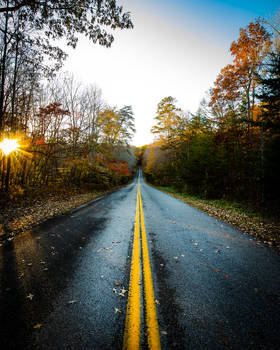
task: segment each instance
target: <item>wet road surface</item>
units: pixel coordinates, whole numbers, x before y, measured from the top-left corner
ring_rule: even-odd
[[[0,313],[1,320],[0,349],[121,349],[123,342],[133,243],[137,194],[137,177],[131,184],[76,210],[47,221],[31,231],[20,234],[12,240],[4,242],[0,248]],[[280,349],[280,254],[258,243],[254,238],[244,235],[230,226],[147,185],[141,176],[140,186],[149,252],[160,339],[162,349]],[[141,284],[141,343],[144,350],[147,336],[144,313],[143,288]]]

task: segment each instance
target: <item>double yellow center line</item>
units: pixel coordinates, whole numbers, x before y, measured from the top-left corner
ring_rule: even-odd
[[[145,227],[141,195],[140,190],[140,177],[138,180],[137,194],[136,217],[134,235],[132,258],[131,266],[128,298],[125,325],[123,346],[123,350],[135,350],[140,349],[141,323],[141,257],[140,250],[142,245],[142,254],[143,276],[145,311],[146,331],[149,349],[161,349],[159,331],[156,310],[153,286],[152,278]],[[140,232],[141,234],[141,242],[140,239]]]

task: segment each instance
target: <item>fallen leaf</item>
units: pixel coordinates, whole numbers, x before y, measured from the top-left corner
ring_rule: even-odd
[[[163,335],[167,335],[169,333],[165,331],[161,331],[159,332]]]
[[[126,296],[122,293],[118,293],[119,296],[123,297]]]
[[[78,301],[78,300],[72,300],[67,303],[69,305],[79,302]]]
[[[116,294],[117,293],[117,289],[115,288],[113,288],[113,292]]]
[[[160,305],[160,304],[159,300],[155,299],[155,304]]]
[[[218,269],[214,269],[214,272],[220,272],[222,270]]]
[[[195,242],[194,245],[197,246],[198,246],[198,243]]]
[[[121,310],[117,308],[114,308],[116,314],[117,313],[121,313]]]
[[[121,283],[118,281],[116,281],[114,285],[116,286],[120,286]]]
[[[39,323],[33,326],[34,329],[38,329],[42,327],[42,324]]]
[[[228,278],[228,274],[224,274],[224,278]]]
[[[222,251],[220,249],[216,249],[215,252],[218,253]]]
[[[32,300],[34,296],[34,295],[30,293],[27,297],[26,295],[26,298]]]
[[[176,256],[173,258],[176,260],[179,258]]]
[[[121,293],[125,294],[127,291],[126,289],[122,288],[121,291]]]
[[[161,267],[165,266],[163,265],[165,264],[160,264]]]

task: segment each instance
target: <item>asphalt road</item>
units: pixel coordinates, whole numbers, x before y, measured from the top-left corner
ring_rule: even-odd
[[[132,253],[137,195],[137,177],[131,184],[74,211],[47,221],[31,231],[20,234],[0,247],[0,349],[84,349],[121,349],[123,342]],[[150,259],[161,345],[163,349],[280,349],[280,254],[230,226],[195,209],[145,184],[141,176],[140,187]],[[147,349],[144,312],[145,304],[142,296],[141,302],[142,326],[141,340],[143,349]]]

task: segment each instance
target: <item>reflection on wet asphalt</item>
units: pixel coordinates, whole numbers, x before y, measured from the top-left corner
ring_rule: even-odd
[[[20,234],[12,240],[4,243],[0,250],[0,308],[1,318],[0,349],[121,349],[122,344],[127,296],[118,295],[122,287],[128,289],[137,189],[137,179],[131,184],[81,208],[47,221],[31,231]],[[280,324],[280,256],[276,251],[256,242],[252,237],[244,235],[230,226],[199,211],[147,185],[141,177],[141,191],[156,300],[162,349],[278,349]]]

